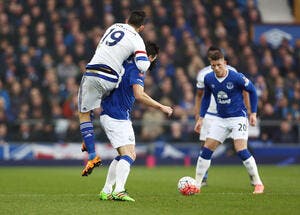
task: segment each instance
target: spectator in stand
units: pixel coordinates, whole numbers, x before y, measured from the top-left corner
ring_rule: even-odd
[[[0,145],[7,144],[9,139],[9,134],[7,125],[4,123],[0,123]]]
[[[297,138],[298,135],[297,130],[289,121],[285,120],[281,122],[278,131],[274,132],[275,135],[274,140],[275,143],[283,143],[287,144],[292,143],[297,143]]]
[[[169,142],[173,143],[186,142],[188,140],[187,137],[188,135],[183,132],[183,124],[179,122],[175,121],[171,123],[170,128],[169,134],[166,139]]]
[[[77,119],[76,118],[72,118],[68,120],[68,125],[67,130],[65,134],[64,141],[67,142],[80,142],[81,140],[81,134],[78,132],[79,128],[79,124]]]
[[[31,128],[30,124],[27,122],[21,122],[19,126],[18,131],[12,138],[13,141],[20,142],[30,142],[32,141],[31,136],[32,135]]]
[[[144,37],[156,42],[161,48],[161,53],[156,70],[147,77],[147,81],[157,83],[159,87],[152,83],[145,87],[156,99],[164,99],[175,105],[182,101],[184,96],[181,79],[175,78],[177,68],[182,66],[185,76],[184,81],[194,80],[195,73],[207,63],[205,57],[208,47],[215,43],[222,48],[229,63],[250,76],[261,92],[259,99],[259,112],[263,112],[264,105],[269,104],[276,109],[282,98],[287,98],[287,113],[277,116],[276,120],[282,120],[287,116],[291,115],[294,122],[299,122],[300,102],[300,91],[298,86],[300,81],[300,39],[293,45],[287,39],[283,39],[279,47],[274,47],[269,44],[265,36],[261,36],[258,44],[252,44],[252,25],[261,23],[261,17],[255,0],[227,1],[123,1],[96,1],[76,0],[60,1],[47,0],[45,1],[24,1],[8,1],[1,5],[0,14],[0,77],[2,81],[1,91],[6,91],[9,96],[11,111],[14,119],[31,120],[31,111],[24,108],[33,104],[30,100],[30,92],[32,88],[37,88],[43,98],[43,103],[52,110],[49,118],[55,120],[59,117],[66,118],[60,113],[64,106],[70,108],[70,98],[73,94],[65,91],[65,76],[72,76],[78,85],[88,59],[92,57],[99,41],[108,26],[116,22],[122,22],[129,14],[131,8],[142,9],[146,11],[148,17]],[[174,110],[174,117],[178,119],[187,115],[186,110],[176,106]],[[142,119],[148,108],[140,106],[132,120]],[[69,108],[68,117],[74,117],[73,111]],[[34,111],[36,116],[44,117],[40,111]],[[10,121],[8,127],[20,127]],[[18,93],[18,87],[16,83],[20,84],[22,93]],[[7,119],[6,114],[2,112],[2,120]],[[54,97],[55,103],[50,103]]]
[[[263,105],[263,109],[261,113],[260,114],[260,118],[262,121],[267,120],[269,121],[268,124],[261,127],[261,139],[264,141],[269,141],[274,139],[274,130],[276,127],[276,125],[270,125],[270,120],[278,120],[279,118],[279,117],[275,111],[273,106],[271,103],[267,103]]]

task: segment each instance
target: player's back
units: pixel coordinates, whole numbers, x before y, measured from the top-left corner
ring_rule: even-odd
[[[124,64],[125,72],[119,85],[118,88],[114,89],[109,96],[104,99],[101,104],[103,109],[103,113],[101,114],[106,114],[115,119],[125,120],[129,119],[129,115],[132,109],[135,99],[132,87],[133,84],[139,84],[143,86],[144,77],[144,73],[140,73],[133,61],[125,61]]]
[[[133,27],[128,24],[116,23],[107,29],[105,33],[101,39],[98,45],[95,53],[88,65],[95,65],[102,64],[106,65],[110,67],[115,71],[120,74],[122,70],[122,63],[131,55],[140,50],[145,50],[145,46],[143,41],[139,34]]]

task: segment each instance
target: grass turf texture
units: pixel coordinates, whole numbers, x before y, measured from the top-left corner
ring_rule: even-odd
[[[300,166],[277,167],[260,165],[259,169],[265,185],[265,193],[261,195],[253,195],[248,176],[243,166],[211,166],[209,174],[209,185],[202,188],[202,193],[194,196],[182,196],[177,190],[177,180],[183,176],[194,176],[194,167],[158,167],[150,170],[143,167],[133,167],[127,183],[127,189],[136,202],[100,201],[97,196],[104,183],[107,168],[102,167],[94,169],[93,174],[88,177],[81,177],[81,168],[75,167],[0,167],[0,213],[4,215],[27,214],[33,215],[38,214],[63,214],[140,214],[144,215],[149,214],[204,214],[208,215],[215,214],[273,214],[286,214],[291,215],[300,213]]]

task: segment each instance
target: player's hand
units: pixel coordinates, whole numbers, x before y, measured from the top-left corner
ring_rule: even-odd
[[[249,116],[249,123],[251,126],[255,126],[257,122],[257,120],[256,113],[251,113]]]
[[[203,123],[203,118],[201,117],[200,116],[196,123],[194,129],[195,132],[200,133],[201,128]]]
[[[164,106],[164,104],[161,108],[162,111],[168,115],[169,118],[172,114],[173,112],[173,109],[170,107],[168,106]]]

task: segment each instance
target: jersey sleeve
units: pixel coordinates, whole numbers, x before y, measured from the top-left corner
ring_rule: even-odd
[[[145,73],[144,72],[140,72],[137,68],[135,69],[133,69],[130,74],[130,84],[131,86],[135,84],[138,84],[142,86],[143,88],[144,86]]]
[[[227,65],[227,67],[230,71],[231,70],[235,72],[238,72],[237,69],[229,65]]]
[[[205,79],[204,81],[205,87],[204,94],[201,105],[200,112],[200,117],[204,117],[207,111],[210,104],[211,96],[211,91],[209,87],[208,88],[208,83],[207,85]]]
[[[141,72],[146,72],[148,69],[150,65],[150,61],[149,61],[145,47],[145,45],[141,37],[139,36],[138,36],[136,41],[133,41],[134,45],[135,43],[134,56],[134,60],[137,67]]]
[[[200,70],[197,76],[197,81],[196,85],[197,89],[204,89],[205,85],[204,84],[204,72],[203,74],[202,70]]]
[[[249,92],[249,94],[251,110],[252,113],[256,113],[257,112],[257,108],[258,98],[255,87],[252,82],[241,73],[237,73],[238,77],[238,82],[242,89],[248,92]]]

